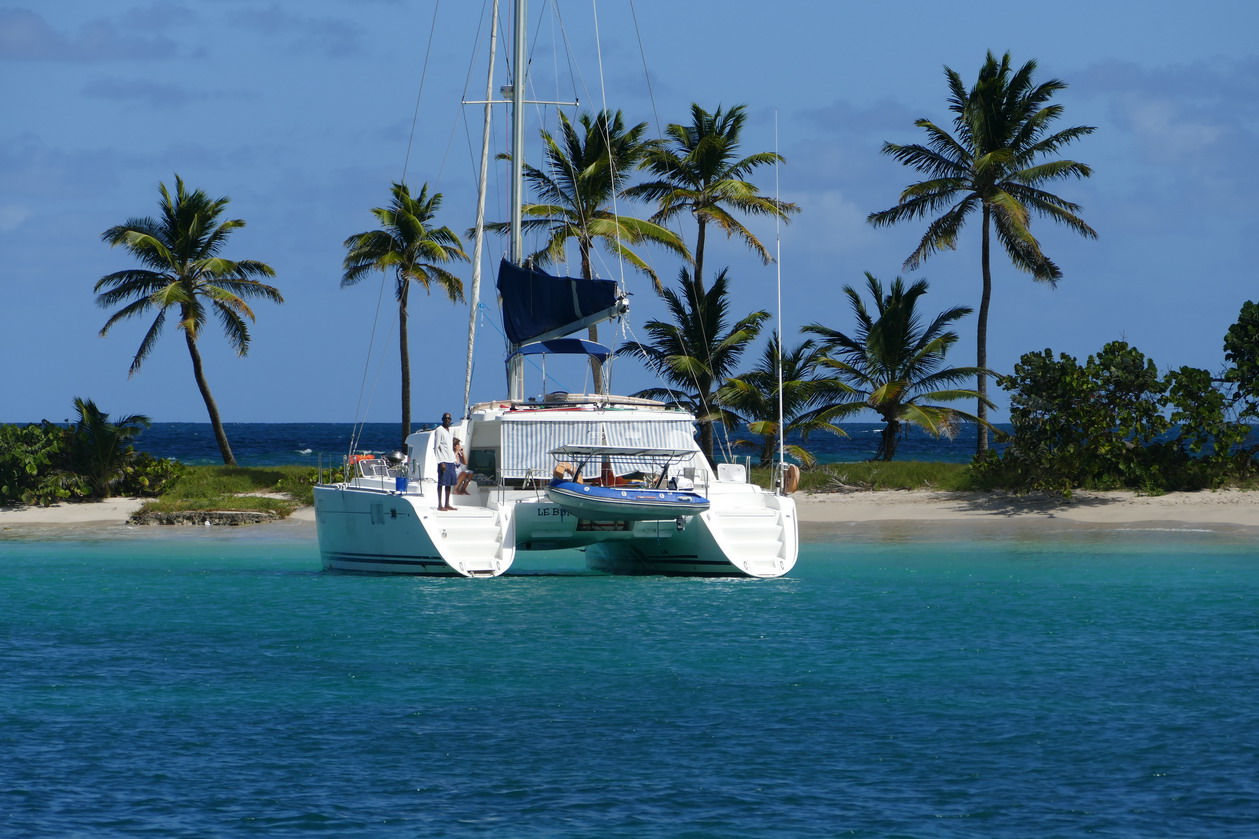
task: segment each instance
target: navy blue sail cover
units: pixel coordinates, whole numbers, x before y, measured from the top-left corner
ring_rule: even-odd
[[[504,260],[500,262],[497,284],[502,306],[504,329],[509,340],[516,346],[539,338],[557,337],[619,315],[616,281],[552,276],[540,270],[520,267]]]
[[[560,338],[526,344],[515,351],[512,355],[563,354],[576,354],[592,356],[601,361],[606,361],[612,355],[612,351],[604,345],[584,339],[572,338]]]

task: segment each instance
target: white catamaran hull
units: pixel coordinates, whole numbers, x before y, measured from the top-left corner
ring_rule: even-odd
[[[324,570],[442,576],[497,577],[511,566],[515,547],[510,511],[495,511],[472,507],[441,514],[432,507],[431,498],[411,493],[336,485],[315,487],[317,531]]]
[[[750,485],[736,484],[717,492],[708,510],[680,521],[585,520],[535,491],[507,490],[486,492],[459,499],[454,513],[434,510],[432,487],[427,494],[335,485],[316,487],[317,530],[325,570],[413,575],[491,577],[509,571],[538,571],[532,560],[540,552],[575,548],[584,550],[588,568],[609,573],[714,576],[778,577],[790,571],[798,558],[795,502],[788,497],[770,495]]]

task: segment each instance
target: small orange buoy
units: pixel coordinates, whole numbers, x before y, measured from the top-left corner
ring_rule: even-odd
[[[783,485],[783,489],[786,494],[794,493],[798,489],[800,478],[800,470],[798,466],[794,464],[788,464],[784,472]]]

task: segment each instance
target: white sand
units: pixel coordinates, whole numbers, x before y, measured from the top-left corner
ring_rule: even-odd
[[[53,505],[48,507],[24,506],[0,506],[0,528],[18,525],[76,525],[101,523],[122,524],[143,505],[144,500],[136,498],[112,498],[104,501]]]
[[[1127,492],[1080,492],[1070,500],[1044,495],[1015,496],[1003,493],[958,493],[923,491],[885,491],[819,494],[796,493],[801,523],[834,525],[888,522],[1013,522],[1030,524],[1053,521],[1086,524],[1174,523],[1180,525],[1227,525],[1259,528],[1259,492],[1223,490],[1148,496]],[[143,503],[141,499],[115,498],[100,502],[55,505],[51,507],[0,507],[0,530],[39,525],[123,524]],[[289,520],[307,524],[314,522],[313,508],[301,508]]]

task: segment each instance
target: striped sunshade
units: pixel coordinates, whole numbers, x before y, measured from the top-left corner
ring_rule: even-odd
[[[512,416],[503,418],[501,477],[507,479],[550,475],[556,460],[549,454],[555,449],[568,445],[600,445],[624,448],[698,450],[694,440],[694,425],[689,419],[642,419],[611,421],[596,414],[581,420],[551,416]],[[649,458],[617,458],[611,466],[615,474],[622,475],[640,471],[650,473],[659,469],[659,461]]]

